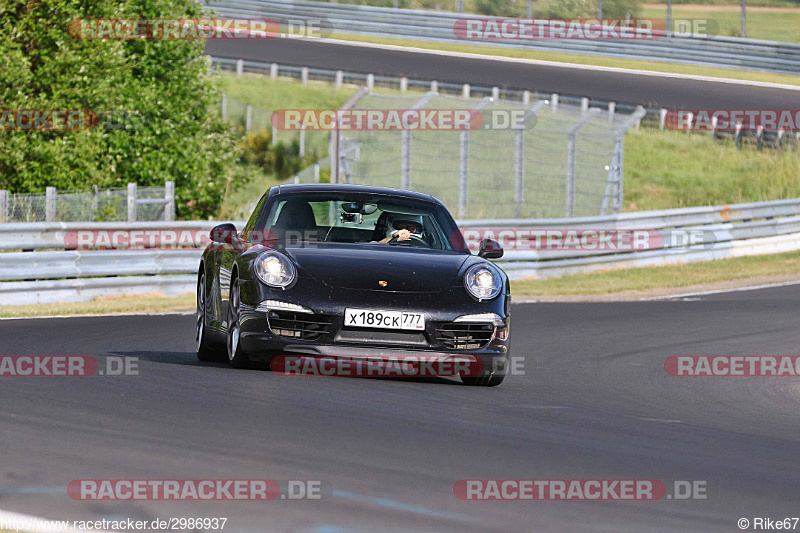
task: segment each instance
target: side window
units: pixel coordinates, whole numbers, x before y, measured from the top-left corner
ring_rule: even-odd
[[[258,202],[251,215],[249,219],[245,225],[242,231],[242,236],[245,240],[249,240],[249,237],[251,233],[255,228],[260,215],[262,211],[267,198],[267,194],[265,193]]]

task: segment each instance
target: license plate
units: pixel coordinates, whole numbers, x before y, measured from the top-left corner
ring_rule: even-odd
[[[424,330],[425,326],[424,314],[399,311],[373,310],[363,309],[345,308],[345,327],[365,327],[386,329],[407,330]]]

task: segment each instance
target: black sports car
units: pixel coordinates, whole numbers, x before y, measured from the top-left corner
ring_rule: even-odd
[[[249,367],[252,361],[272,362],[275,357],[291,354],[327,359],[414,358],[422,355],[443,360],[467,360],[477,363],[459,374],[465,384],[495,386],[503,381],[508,364],[510,293],[508,279],[504,272],[486,259],[502,257],[502,247],[490,239],[483,240],[477,257],[470,252],[458,227],[443,204],[429,195],[386,188],[349,185],[275,185],[261,198],[241,233],[231,223],[218,226],[211,231],[212,243],[204,250],[198,274],[196,339],[198,359],[208,361],[226,358],[236,368]]]

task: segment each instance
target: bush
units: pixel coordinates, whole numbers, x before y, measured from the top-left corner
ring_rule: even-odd
[[[179,217],[207,217],[216,213],[226,187],[243,178],[235,165],[239,155],[235,139],[210,110],[219,97],[214,80],[208,75],[203,41],[125,40],[78,40],[69,35],[67,24],[77,18],[198,18],[204,10],[192,0],[97,0],[88,3],[71,0],[3,0],[0,4],[0,109],[89,109],[101,114],[128,114],[142,118],[126,127],[108,130],[102,122],[92,130],[73,132],[0,132],[0,188],[20,192],[38,192],[50,184],[61,189],[120,186],[132,181],[142,185],[159,185],[170,179],[176,182],[176,209]]]

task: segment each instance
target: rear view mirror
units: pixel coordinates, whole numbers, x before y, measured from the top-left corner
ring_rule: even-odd
[[[486,238],[481,241],[478,256],[487,259],[498,259],[502,257],[504,253],[502,246],[497,242],[491,239]]]
[[[221,224],[213,228],[210,233],[210,237],[213,242],[232,245],[238,240],[238,234],[235,226],[229,222],[224,224]]]

